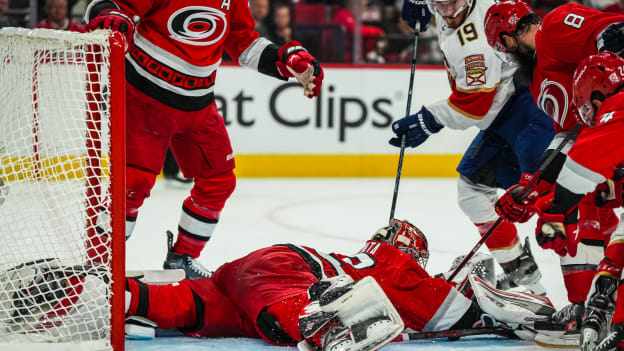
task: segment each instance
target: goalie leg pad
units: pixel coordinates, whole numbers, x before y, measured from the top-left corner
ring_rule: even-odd
[[[524,324],[531,324],[536,321],[548,319],[555,311],[554,307],[548,298],[528,293],[503,291],[494,288],[482,280],[475,276],[470,276],[470,282],[476,298],[479,305],[483,311],[491,315],[499,321],[507,324],[513,326]]]
[[[342,351],[365,351],[377,349],[394,339],[404,328],[403,322],[397,311],[376,281],[371,277],[366,277],[356,282],[329,289],[320,296],[318,304],[319,316],[324,316],[326,320],[321,320],[316,325],[322,324],[325,328],[315,327],[316,333],[312,335],[302,328],[302,334],[316,343],[320,343],[323,350]],[[310,344],[305,340],[298,344],[299,350],[310,350]]]

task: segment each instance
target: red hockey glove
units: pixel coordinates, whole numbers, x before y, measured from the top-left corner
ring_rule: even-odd
[[[122,33],[126,39],[126,51],[128,50],[133,40],[134,26],[134,22],[131,15],[121,10],[115,9],[108,9],[101,12],[95,17],[90,20],[86,27],[87,31],[91,31],[97,29],[108,29]]]
[[[569,217],[576,216],[576,208],[571,209],[567,214],[553,214],[546,212],[550,209],[554,196],[554,192],[541,198],[537,201],[535,206],[539,217],[537,222],[536,235],[536,241],[543,249],[551,249],[561,256],[568,254],[573,257],[576,256],[579,240],[577,222]]]
[[[280,48],[278,55],[281,60],[275,62],[278,72],[284,77],[294,77],[304,86],[304,94],[309,98],[315,97],[319,95],[324,75],[321,67],[318,61],[311,55],[307,51],[298,41],[290,41]]]
[[[496,212],[504,219],[511,222],[516,222],[523,223],[527,221],[533,216],[536,211],[535,206],[535,202],[539,196],[550,190],[552,186],[550,183],[540,179],[533,183],[530,190],[525,197],[520,198],[526,187],[535,177],[531,174],[526,173],[521,176],[519,184],[515,185],[508,189],[504,195],[499,199],[495,205]]]
[[[606,182],[598,185],[595,191],[595,202],[598,207],[609,208],[618,208],[624,206],[623,195],[624,173],[624,169],[619,168],[614,171],[614,177]]]

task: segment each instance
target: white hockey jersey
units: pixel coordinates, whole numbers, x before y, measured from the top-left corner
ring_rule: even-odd
[[[513,81],[513,75],[517,68],[517,64],[509,60],[503,61],[488,44],[483,24],[486,11],[493,4],[493,0],[474,0],[473,7],[462,24],[456,29],[449,28],[445,21],[439,14],[435,13],[436,29],[441,49],[444,55],[452,94],[448,99],[425,105],[439,123],[453,129],[465,129],[472,126],[476,126],[482,130],[486,129],[495,119],[505,104],[515,92]]]

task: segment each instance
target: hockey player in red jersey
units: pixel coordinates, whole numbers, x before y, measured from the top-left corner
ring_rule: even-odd
[[[538,241],[549,242],[554,251],[569,250],[576,242],[574,225],[565,221],[568,215],[585,195],[594,191],[598,185],[610,179],[604,192],[600,188],[597,195],[611,206],[622,206],[622,186],[621,174],[615,174],[616,167],[624,162],[624,90],[624,59],[611,52],[603,52],[588,57],[580,63],[573,76],[573,107],[576,108],[581,121],[587,128],[582,131],[569,151],[568,156],[556,181],[554,193],[539,199],[537,205],[539,216],[536,233]],[[587,299],[586,311],[582,326],[582,350],[592,350],[609,329],[607,313],[612,310],[614,302],[614,293],[617,288],[624,262],[624,226],[620,225],[613,234],[605,253],[605,257],[600,263]],[[624,340],[624,299],[619,298],[617,311],[613,317],[614,333],[605,338],[596,350],[608,350],[615,349],[620,341]],[[619,295],[624,297],[624,288]]]
[[[179,328],[186,334],[192,336],[235,336],[260,337],[273,344],[288,345],[298,343],[301,350],[323,349],[330,350],[332,346],[341,345],[334,350],[363,350],[376,349],[393,338],[398,324],[391,319],[395,308],[403,325],[416,331],[429,331],[499,325],[517,326],[528,321],[547,317],[554,310],[546,298],[529,294],[502,294],[483,280],[472,275],[468,278],[469,267],[460,274],[463,283],[468,280],[476,299],[471,300],[441,278],[432,278],[423,268],[429,256],[426,237],[419,229],[407,222],[394,220],[392,226],[379,229],[357,254],[350,256],[339,254],[325,254],[311,248],[289,244],[273,246],[258,250],[242,258],[221,266],[211,278],[181,281],[176,284],[164,286],[148,285],[130,277],[127,281],[127,298],[128,334],[134,334],[142,321],[144,326],[152,322],[162,328]],[[373,277],[383,291],[380,295],[359,285],[368,277]],[[381,302],[388,299],[393,308],[381,306]],[[520,299],[523,303],[515,304],[513,299]],[[494,262],[489,258],[491,269]]]
[[[572,75],[579,62],[584,58],[601,50],[622,51],[624,44],[618,39],[624,20],[624,16],[605,13],[576,4],[568,4],[557,7],[541,21],[523,1],[506,0],[495,4],[488,11],[485,21],[486,32],[490,45],[499,51],[509,53],[521,66],[521,70],[531,82],[531,92],[539,107],[553,119],[557,133],[543,159],[550,155],[577,123],[576,110],[569,106],[572,95]],[[591,285],[592,278],[602,255],[604,242],[617,226],[618,220],[613,210],[596,207],[592,197],[585,197],[578,206],[579,244],[557,253],[562,254],[561,265],[570,304],[556,314],[553,319],[561,322],[559,327],[572,330],[567,333],[572,344],[578,344],[579,326],[584,310],[583,304]],[[538,194],[543,194],[550,190],[563,164],[570,142],[542,173],[534,184],[528,198],[516,199],[534,176],[530,174],[524,175],[520,184],[510,188],[497,202],[497,212],[507,220],[523,222],[528,220],[535,211],[533,206]],[[577,212],[570,214],[568,221],[576,221]],[[546,248],[551,244],[544,242]]]
[[[223,119],[218,113],[214,98],[216,75],[224,50],[239,64],[284,81],[293,76],[303,85],[304,94],[310,98],[319,95],[323,77],[323,72],[318,62],[296,41],[289,42],[280,48],[254,31],[254,23],[246,0],[174,0],[170,1],[116,0],[95,0],[90,3],[85,14],[88,29],[107,28],[124,33],[130,46],[126,58],[127,98],[126,236],[131,235],[141,206],[150,193],[165,158],[167,148],[171,148],[185,178],[194,178],[194,186],[182,206],[177,241],[170,246],[164,268],[184,268],[189,278],[203,278],[209,273],[196,260],[212,234],[225,203],[235,188],[234,155]],[[141,20],[135,25],[134,20],[137,16]]]

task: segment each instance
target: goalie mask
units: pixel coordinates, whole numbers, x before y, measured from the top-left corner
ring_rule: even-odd
[[[379,229],[371,239],[389,244],[393,246],[416,259],[421,267],[425,268],[429,258],[428,243],[426,238],[423,232],[411,223],[405,220],[401,221],[393,218],[392,225]]]
[[[624,59],[611,52],[603,51],[598,54],[587,57],[579,64],[574,74],[573,83],[573,103],[578,112],[578,118],[580,118],[580,122],[587,126],[592,126],[596,124],[597,106],[591,101],[596,100],[603,101],[620,90],[624,84]]]

